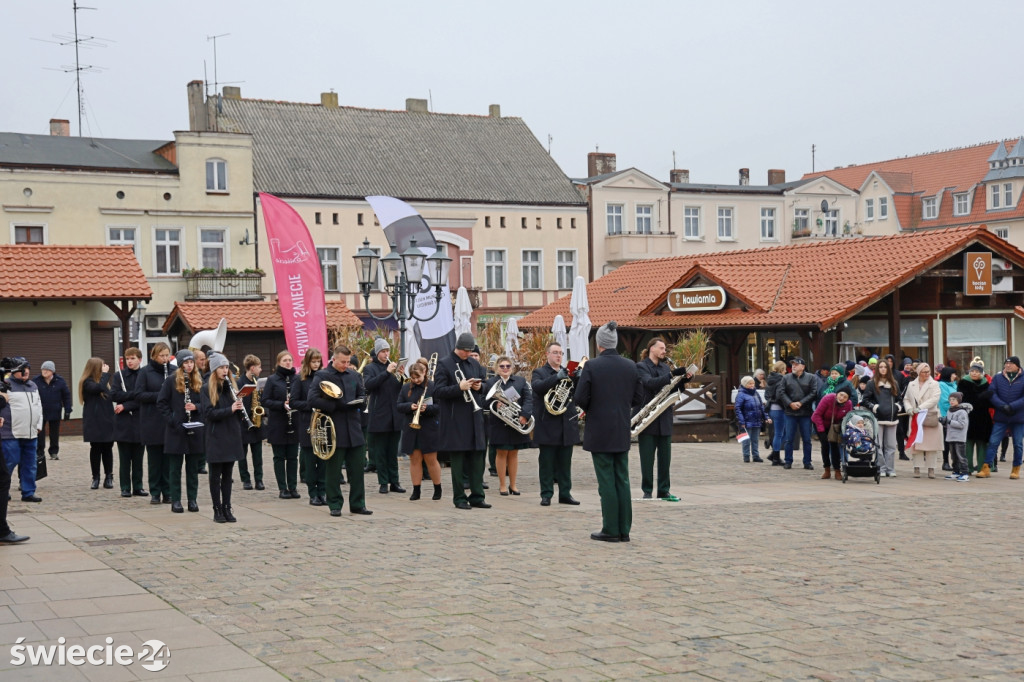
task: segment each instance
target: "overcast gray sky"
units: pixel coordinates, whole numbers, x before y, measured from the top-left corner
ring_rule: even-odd
[[[789,180],[811,170],[811,144],[816,144],[818,170],[1024,135],[1024,94],[1018,70],[1024,1],[831,1],[607,1],[573,2],[522,0],[517,2],[264,0],[79,0],[93,9],[79,12],[79,32],[108,39],[106,48],[82,49],[82,63],[105,68],[83,76],[86,104],[84,134],[102,137],[170,139],[173,130],[187,128],[186,82],[213,75],[213,45],[206,36],[231,34],[218,40],[218,80],[238,83],[244,97],[319,103],[319,92],[335,89],[343,105],[401,110],[407,97],[431,98],[434,112],[486,114],[489,103],[501,103],[503,114],[522,117],[545,147],[550,134],[552,155],[570,177],[585,176],[588,151],[617,152],[619,169],[634,166],[666,181],[675,150],[678,167],[690,169],[692,182],[735,183],[739,167],[750,167],[752,183],[764,184],[768,168],[785,168]],[[0,131],[46,134],[50,117],[68,118],[77,133],[74,75],[47,69],[74,64],[73,49],[39,41],[73,33],[72,0],[0,0]]]

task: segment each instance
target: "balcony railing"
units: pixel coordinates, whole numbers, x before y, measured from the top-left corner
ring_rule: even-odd
[[[192,301],[262,300],[262,273],[221,273],[187,272],[182,275],[186,283],[186,291],[185,300]]]

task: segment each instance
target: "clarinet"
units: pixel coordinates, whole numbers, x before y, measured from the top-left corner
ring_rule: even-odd
[[[238,393],[234,385],[233,378],[233,374],[229,371],[229,375],[226,381],[234,403],[239,401]],[[251,421],[243,403],[242,408],[240,411],[242,417],[248,429],[256,429],[255,425]]]
[[[191,377],[183,373],[185,379],[184,392],[184,401],[186,405],[192,402],[190,398],[190,389],[189,385],[191,382]],[[186,423],[191,423],[192,419],[192,415],[191,411],[186,410],[187,420],[186,418]],[[191,431],[188,431],[189,435],[191,435]]]
[[[287,427],[287,434],[293,434],[294,432],[292,410],[286,407],[287,418],[288,422]],[[286,377],[286,402],[290,404],[290,390],[291,376]]]
[[[117,374],[118,373],[119,378],[122,385],[122,391],[127,394],[126,384],[123,377],[122,371],[119,367]],[[133,411],[129,411],[129,415],[133,415]]]
[[[166,380],[168,377],[168,371],[169,363],[164,363],[163,368],[164,366],[164,379]]]

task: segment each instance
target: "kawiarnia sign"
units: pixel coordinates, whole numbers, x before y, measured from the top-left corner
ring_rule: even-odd
[[[707,286],[674,289],[669,292],[667,298],[667,304],[669,309],[674,312],[686,312],[713,311],[723,309],[726,303],[726,293],[721,286]]]

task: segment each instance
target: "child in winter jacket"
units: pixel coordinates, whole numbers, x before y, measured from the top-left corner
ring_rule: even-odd
[[[959,392],[952,392],[949,396],[949,409],[944,420],[946,427],[946,441],[949,446],[950,456],[952,461],[953,473],[945,478],[963,482],[969,481],[969,469],[965,455],[965,450],[969,419],[969,415],[973,408],[970,403],[963,403],[963,394]]]

